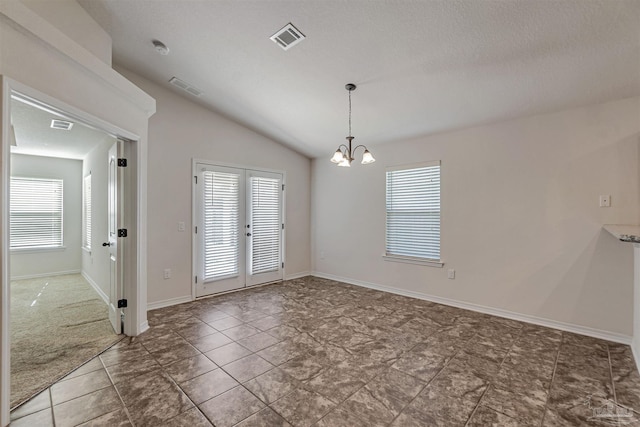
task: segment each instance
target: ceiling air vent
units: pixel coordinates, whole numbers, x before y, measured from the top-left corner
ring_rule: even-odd
[[[176,77],[172,77],[168,82],[179,88],[195,96],[200,97],[203,93],[202,91]]]
[[[66,130],[70,130],[73,126],[74,123],[67,121],[55,119],[52,119],[50,127],[54,129]]]
[[[287,50],[300,42],[305,39],[305,36],[296,28],[290,23],[274,34],[270,39],[279,45],[283,50]]]

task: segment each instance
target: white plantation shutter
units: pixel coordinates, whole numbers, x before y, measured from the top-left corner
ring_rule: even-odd
[[[386,174],[386,255],[434,260],[440,260],[440,162],[434,162],[423,165],[400,169],[396,168],[388,170]]]
[[[276,271],[280,268],[281,258],[280,253],[281,243],[280,239],[282,226],[281,215],[281,179],[251,176],[250,181],[250,219],[251,229],[250,274],[256,274]]]
[[[239,253],[239,233],[240,219],[239,192],[240,178],[238,174],[213,171],[205,171],[203,175],[204,195],[204,210],[203,214],[204,236],[204,280],[216,280],[237,275],[239,271],[238,257]]]
[[[91,249],[92,235],[91,237],[92,227],[92,201],[91,197],[92,193],[91,188],[91,173],[84,178],[83,195],[83,247],[87,249]]]
[[[63,242],[63,181],[58,179],[44,179],[11,177],[10,184],[10,248],[62,247]]]

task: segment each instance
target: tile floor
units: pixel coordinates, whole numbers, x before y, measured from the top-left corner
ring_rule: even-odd
[[[126,339],[69,375],[12,413],[12,426],[243,426],[321,426],[325,427],[390,426],[509,426],[640,425],[640,377],[627,346],[317,278],[309,277],[148,312],[151,329],[135,339]],[[613,425],[603,418],[593,418],[598,408],[618,413]]]

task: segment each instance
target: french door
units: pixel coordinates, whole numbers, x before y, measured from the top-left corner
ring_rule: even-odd
[[[198,297],[283,279],[282,243],[283,229],[283,174],[238,168],[196,163],[195,192],[195,245],[196,259],[195,290]]]

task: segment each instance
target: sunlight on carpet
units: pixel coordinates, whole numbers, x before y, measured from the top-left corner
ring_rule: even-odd
[[[51,384],[119,340],[123,337],[115,334],[108,318],[108,307],[100,297],[80,274],[11,281],[11,407],[15,406]]]

